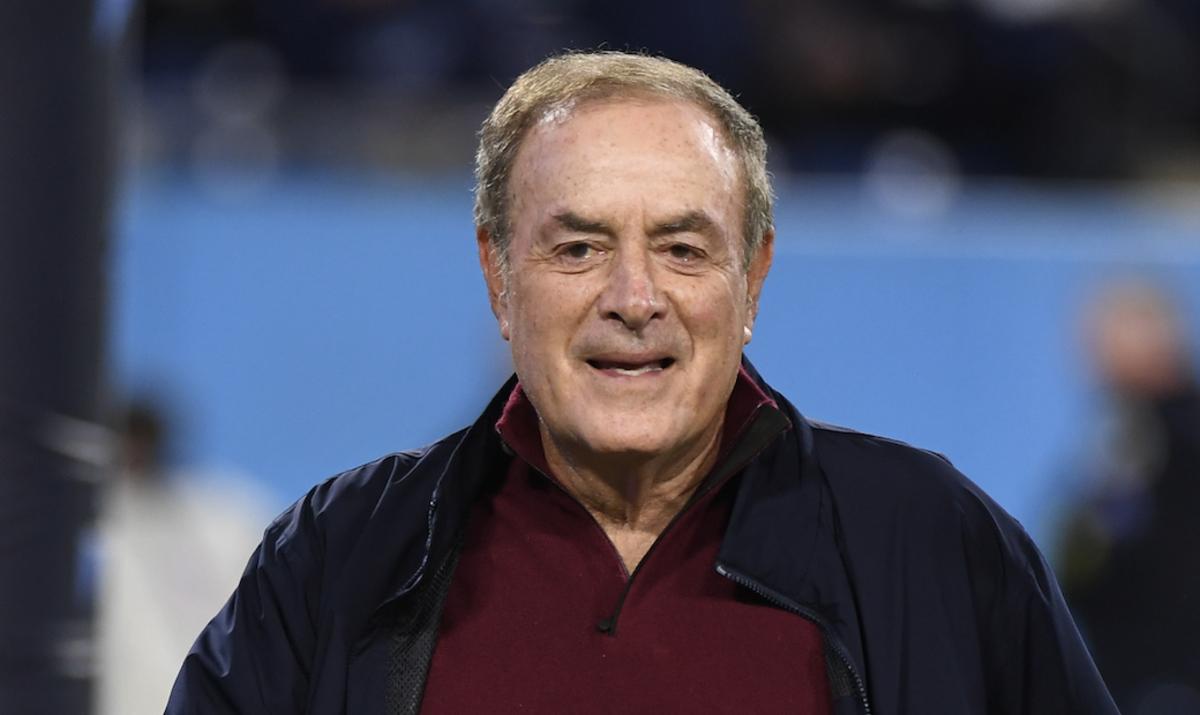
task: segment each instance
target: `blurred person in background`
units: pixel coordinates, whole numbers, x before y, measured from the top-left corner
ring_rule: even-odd
[[[808,422],[744,360],[773,251],[772,196],[761,129],[751,115],[705,74],[668,60],[619,52],[552,57],[517,78],[483,125],[477,164],[476,231],[479,259],[501,335],[511,344],[515,372],[473,426],[420,450],[393,454],[320,483],[269,527],[229,602],[201,634],[183,664],[167,707],[168,713],[589,712],[1015,713],[1097,715],[1116,712],[1035,545],[1014,520],[940,456],[891,440]]]
[[[162,410],[149,400],[138,400],[129,405],[122,420],[119,436],[119,462],[115,481],[105,494],[99,525],[101,578],[98,624],[99,648],[98,714],[107,715],[159,712],[170,690],[177,663],[212,614],[212,604],[223,600],[237,581],[245,554],[261,537],[261,526],[268,518],[261,495],[246,482],[224,475],[180,473],[169,469],[165,457],[171,428]]]
[[[1111,413],[1092,456],[1083,464],[1086,492],[1065,523],[1058,560],[1066,594],[1085,631],[1098,664],[1126,715],[1191,715],[1200,712],[1200,512],[1200,394],[1195,377],[1193,358],[1180,316],[1165,294],[1148,282],[1130,282],[1108,288],[1093,305],[1087,321],[1089,347],[1099,379],[1111,402]]]

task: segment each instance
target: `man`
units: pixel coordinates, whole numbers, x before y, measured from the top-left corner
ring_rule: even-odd
[[[1066,516],[1058,560],[1063,583],[1116,701],[1126,712],[1200,715],[1200,650],[1195,642],[1200,630],[1200,571],[1181,562],[1181,555],[1200,552],[1200,530],[1195,515],[1200,502],[1200,392],[1183,317],[1161,288],[1138,279],[1106,286],[1089,307],[1086,324],[1087,348],[1109,408],[1087,451],[1077,463],[1081,493]]]
[[[483,125],[477,163],[476,239],[493,309],[517,370],[473,426],[421,451],[393,455],[322,483],[269,527],[232,600],[200,636],[177,679],[168,712],[572,712],[727,711],[827,713],[1115,713],[1037,549],[1014,521],[940,457],[892,441],[809,423],[743,360],[772,253],[771,196],[761,129],[725,91],[695,70],[661,59],[604,52],[553,57],[518,78]]]

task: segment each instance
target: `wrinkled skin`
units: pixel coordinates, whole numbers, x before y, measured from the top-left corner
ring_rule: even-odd
[[[574,471],[652,473],[656,482],[693,481],[707,469],[715,455],[726,402],[735,382],[743,346],[749,342],[759,294],[771,260],[770,234],[747,268],[743,248],[743,192],[740,170],[715,121],[696,105],[681,101],[646,97],[593,101],[546,117],[526,134],[511,175],[509,274],[504,276],[490,253],[487,233],[479,231],[480,256],[503,337],[510,342],[516,371],[541,420],[548,459]],[[647,488],[617,485],[615,490],[634,502]]]

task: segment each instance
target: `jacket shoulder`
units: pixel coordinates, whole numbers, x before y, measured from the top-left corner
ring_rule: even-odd
[[[318,551],[336,560],[339,554],[353,548],[357,535],[379,510],[381,504],[395,487],[402,484],[406,487],[407,498],[423,508],[436,485],[434,478],[441,471],[434,462],[444,462],[462,436],[461,431],[419,448],[395,452],[332,476],[319,483],[275,518],[267,530],[264,540],[271,539],[277,548],[287,549],[299,546],[306,551]],[[432,469],[418,469],[422,465],[436,467]]]
[[[985,600],[1006,591],[1014,602],[1036,592],[1038,601],[1051,602],[1061,598],[1048,566],[1031,537],[1020,523],[941,454],[906,444],[901,441],[818,423],[813,425],[815,450],[849,537],[869,552],[888,553],[897,538],[910,546],[904,560],[924,568],[932,562],[945,574],[958,567],[972,574],[969,580],[978,597]]]
[[[964,540],[980,553],[992,553],[996,566],[1042,560],[1022,525],[940,453],[910,445],[902,441],[817,422],[812,424],[815,455],[834,498],[840,516],[849,526],[856,525],[864,531],[881,535],[880,525],[889,525],[893,535],[903,534],[937,551]]]
[[[978,690],[984,694],[989,712],[1102,713],[1115,715],[1117,711],[1078,634],[1050,568],[1023,527],[943,456],[899,441],[818,423],[812,424],[814,450],[834,500],[858,583],[864,592],[894,598],[897,588],[906,588],[906,602],[933,604],[932,610],[909,609],[909,633],[941,634],[937,648],[956,643],[961,663],[977,662]],[[868,609],[872,613],[894,613],[886,601]],[[894,624],[881,621],[876,631],[894,630]],[[908,574],[898,583],[892,579],[896,573]]]
[[[809,421],[813,434],[814,452],[823,470],[835,489],[839,482],[853,482],[856,488],[869,490],[870,494],[893,503],[897,497],[911,498],[915,495],[923,498],[950,499],[982,495],[981,490],[955,467],[948,458],[938,452],[913,446],[903,441],[817,421]]]
[[[445,460],[455,435],[420,450],[394,453],[334,476],[315,486],[271,523],[252,556],[234,594],[196,640],[177,677],[167,713],[306,712],[305,698],[332,688],[337,700],[339,669],[322,669],[322,658],[336,662],[341,656],[337,649],[347,635],[330,636],[331,628],[355,618],[355,625],[370,606],[347,600],[340,588],[350,576],[350,595],[380,591],[371,580],[384,571],[372,564],[360,569],[361,553],[382,551],[381,547],[371,548],[371,529],[392,516],[383,509],[389,493],[404,492],[400,499],[415,517],[395,519],[390,533],[410,542],[424,532],[432,479],[422,472],[442,473],[435,462]],[[432,461],[431,470],[420,470],[417,466]],[[401,484],[414,490],[397,489]]]

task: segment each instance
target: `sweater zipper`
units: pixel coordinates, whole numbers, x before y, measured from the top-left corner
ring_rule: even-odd
[[[598,631],[608,636],[615,637],[618,623],[624,603],[632,588],[634,580],[657,546],[669,531],[682,517],[698,499],[690,498],[683,508],[673,516],[666,526],[659,534],[635,567],[632,573],[628,573],[626,582],[613,611],[609,616],[601,619],[596,625]],[[620,554],[616,553],[618,560],[620,560]],[[602,529],[597,522],[597,527]]]
[[[844,646],[833,633],[825,619],[812,609],[805,607],[778,593],[762,586],[748,577],[732,570],[718,562],[716,569],[718,574],[751,591],[776,606],[800,616],[812,622],[818,627],[838,658],[851,675],[864,715],[870,715],[871,710],[863,680],[852,663]]]
[[[753,438],[756,428],[762,430],[761,438],[749,453],[739,456],[737,447],[728,455],[724,465],[718,464],[713,473],[714,479],[706,480],[688,500],[680,511],[675,514],[656,538],[632,572],[627,572],[627,579],[613,612],[596,623],[596,631],[615,638],[618,623],[625,601],[631,590],[635,578],[663,538],[691,507],[716,488],[722,487],[728,479],[741,470],[762,452],[770,441],[766,436],[783,430],[787,423],[785,417],[783,425],[772,425],[767,413],[763,412],[761,406],[753,414],[738,441],[739,446],[744,448],[747,440]],[[597,529],[604,533],[604,538],[612,548],[614,555],[624,568],[623,561],[600,524],[581,502],[557,481],[534,467],[536,471],[576,502],[591,518]]]

